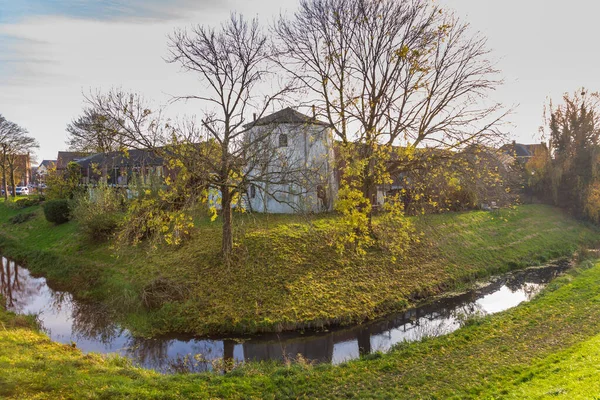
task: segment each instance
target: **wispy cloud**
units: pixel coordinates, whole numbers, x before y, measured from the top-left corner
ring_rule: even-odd
[[[37,86],[42,85],[50,79],[56,79],[60,78],[59,74],[54,73],[49,70],[57,63],[50,52],[43,50],[47,48],[48,43],[40,40],[0,33],[0,74],[1,80],[0,87],[13,86]],[[40,74],[40,70],[46,71],[46,74]]]
[[[225,9],[229,7],[229,1],[197,0],[173,0],[169,1],[161,0],[0,0],[0,23],[14,21],[33,16],[63,16],[81,19],[107,21],[164,21],[184,18],[189,12],[194,11]]]
[[[0,0],[0,112],[8,118],[27,128],[41,143],[40,154],[42,158],[55,158],[56,151],[64,149],[65,125],[80,113],[84,106],[82,93],[97,89],[104,90],[114,86],[137,92],[159,104],[163,104],[170,98],[168,94],[187,93],[204,90],[193,74],[180,73],[177,66],[165,63],[163,57],[167,56],[167,37],[175,28],[193,25],[217,25],[228,18],[230,11],[236,11],[249,16],[260,15],[265,22],[281,10],[295,6],[298,0],[151,0]],[[174,113],[191,114],[197,111],[195,104],[180,104]]]

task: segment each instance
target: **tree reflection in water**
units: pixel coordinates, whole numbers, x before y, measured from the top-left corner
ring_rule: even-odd
[[[96,340],[105,345],[109,344],[116,338],[122,335],[124,330],[114,323],[114,316],[109,313],[106,308],[97,304],[89,304],[81,302],[74,302],[70,294],[66,296],[72,307],[71,316],[72,314],[72,329],[73,335],[77,338],[91,339]]]
[[[0,257],[0,293],[5,300],[5,307],[10,310],[17,313],[23,313],[26,307],[42,288],[43,284],[34,280],[28,279],[29,275],[27,271],[21,268],[13,261]]]

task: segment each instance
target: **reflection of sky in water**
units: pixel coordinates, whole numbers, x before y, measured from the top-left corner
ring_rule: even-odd
[[[356,340],[344,342],[334,344],[332,363],[337,364],[354,359],[359,357],[359,348]]]
[[[485,315],[505,310],[533,298],[556,273],[558,266],[522,273],[523,277],[513,277],[489,285],[478,291],[439,301],[383,320],[346,329],[333,330],[328,333],[308,335],[295,334],[269,335],[247,339],[244,344],[227,341],[228,352],[238,362],[244,361],[246,357],[254,360],[281,359],[301,354],[308,359],[326,361],[336,364],[360,357],[360,352],[377,351],[388,351],[394,344],[450,333],[460,327],[460,320],[470,315]],[[83,352],[119,353],[146,367],[166,371],[181,365],[186,356],[200,355],[207,361],[223,358],[225,354],[225,342],[221,340],[193,339],[182,340],[172,339],[146,339],[132,338],[128,331],[119,328],[112,323],[108,314],[96,306],[77,302],[67,293],[55,292],[47,286],[44,278],[33,278],[25,268],[17,267],[18,275],[15,280],[13,263],[8,264],[3,258],[1,274],[2,294],[12,294],[12,309],[21,313],[38,314],[44,329],[54,341],[67,344],[74,342]],[[211,364],[199,364],[193,370],[206,370]],[[7,285],[7,274],[11,274],[11,284]]]
[[[517,306],[522,302],[529,300],[525,290],[521,289],[513,292],[506,286],[502,286],[502,288],[496,292],[485,296],[477,301],[477,304],[481,306],[486,313],[495,313]]]

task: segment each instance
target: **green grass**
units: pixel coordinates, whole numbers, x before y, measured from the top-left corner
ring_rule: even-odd
[[[587,261],[578,269],[555,281],[532,301],[510,310],[481,319],[476,323],[446,336],[398,346],[389,353],[348,362],[339,366],[295,364],[287,367],[270,363],[244,365],[225,375],[207,374],[166,376],[132,367],[122,358],[85,355],[69,346],[53,343],[44,335],[29,328],[6,322],[17,316],[0,310],[0,370],[0,397],[49,399],[72,398],[143,398],[166,399],[223,398],[247,399],[298,398],[464,399],[483,398],[592,398],[598,395],[600,347],[600,264]]]
[[[504,388],[496,390],[496,396],[508,399],[521,399],[525,398],[542,399],[600,399],[600,334],[590,339],[552,355],[537,363],[523,372],[520,378],[506,384]]]
[[[225,267],[219,258],[220,223],[201,220],[194,238],[180,248],[126,248],[116,255],[109,244],[98,245],[87,243],[81,238],[75,222],[57,226],[47,223],[36,206],[20,212],[37,212],[37,218],[15,226],[5,221],[19,212],[0,205],[0,251],[9,256],[24,261],[33,272],[46,276],[53,285],[72,292],[80,298],[102,302],[117,312],[118,321],[138,334],[149,335],[171,332],[203,334],[277,331],[361,322],[403,308],[421,298],[457,288],[474,279],[508,270],[541,263],[549,259],[569,255],[579,247],[598,241],[597,230],[574,220],[554,208],[543,206],[522,206],[512,210],[503,210],[500,215],[483,212],[456,213],[413,218],[414,223],[423,235],[422,243],[412,249],[406,259],[392,262],[386,253],[373,248],[362,258],[346,254],[338,255],[327,242],[330,223],[334,216],[329,215],[306,218],[296,216],[236,215],[236,233],[239,238],[232,266]],[[152,300],[156,307],[150,311],[143,304],[143,298]],[[156,287],[163,291],[157,294]]]

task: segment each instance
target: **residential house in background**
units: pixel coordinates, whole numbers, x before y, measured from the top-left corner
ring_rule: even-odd
[[[534,155],[536,152],[541,150],[546,151],[548,150],[547,144],[543,142],[535,144],[520,144],[513,140],[511,144],[507,144],[501,147],[500,150],[509,155],[513,157],[522,165],[526,164]]]
[[[256,120],[245,126],[249,129],[245,137],[248,148],[245,161],[248,169],[248,175],[252,183],[248,189],[247,203],[251,211],[271,213],[320,212],[333,210],[333,203],[337,196],[338,187],[335,175],[335,159],[332,129],[328,124],[303,114],[291,108],[287,108]]]
[[[56,170],[60,172],[65,170],[70,162],[75,162],[90,155],[89,153],[75,152],[59,151],[57,156],[56,165]]]
[[[34,175],[37,182],[38,183],[45,183],[47,174],[48,174],[49,170],[56,168],[56,160],[43,160],[37,168]]]
[[[29,153],[25,154],[21,154],[16,157],[15,166],[15,182],[16,186],[26,186],[30,184],[31,180],[31,158]]]
[[[97,183],[103,179],[110,185],[117,186],[126,186],[130,184],[133,177],[139,177],[143,183],[149,184],[153,177],[163,178],[167,171],[164,159],[158,156],[152,151],[131,149],[131,150],[107,153],[97,153],[74,161],[81,167],[82,179],[82,183],[89,184]]]

